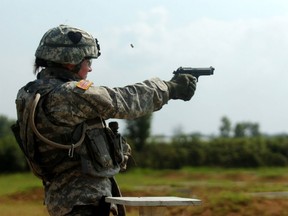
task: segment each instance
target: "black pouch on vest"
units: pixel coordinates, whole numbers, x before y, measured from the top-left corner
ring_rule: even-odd
[[[86,174],[94,176],[103,177],[111,177],[118,173],[120,170],[119,164],[116,162],[115,164],[114,151],[114,145],[115,144],[111,143],[110,136],[108,139],[106,132],[106,128],[94,128],[86,131],[86,135],[84,143],[81,145],[79,153],[81,157],[82,171]]]

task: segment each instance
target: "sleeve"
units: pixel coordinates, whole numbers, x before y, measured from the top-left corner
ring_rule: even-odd
[[[123,87],[111,88],[103,86],[97,86],[91,85],[87,88],[80,88],[78,82],[69,82],[65,84],[51,94],[46,104],[51,117],[64,121],[72,118],[75,123],[88,119],[92,119],[100,116],[105,119],[113,118],[126,119],[131,119],[140,117],[160,109],[169,101],[169,93],[167,85],[163,81],[158,78],[153,78],[136,84]]]

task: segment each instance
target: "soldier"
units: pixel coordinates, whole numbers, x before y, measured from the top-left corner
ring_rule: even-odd
[[[127,119],[133,119],[161,109],[171,99],[190,100],[196,90],[196,79],[190,75],[176,75],[169,81],[163,81],[158,78],[152,78],[136,84],[124,87],[110,88],[103,86],[96,86],[90,81],[86,79],[88,72],[92,71],[91,65],[93,60],[100,56],[100,48],[97,40],[90,34],[80,29],[65,25],[61,25],[47,31],[42,38],[35,54],[35,67],[34,72],[37,78],[27,84],[19,90],[16,101],[18,119],[13,128],[17,140],[25,154],[31,168],[35,175],[42,179],[45,191],[45,201],[49,214],[54,216],[91,215],[109,215],[110,210],[115,215],[125,215],[125,210],[121,207],[107,205],[104,201],[105,196],[121,196],[120,192],[113,177],[119,172],[121,167],[125,166],[125,152],[113,134],[105,124],[105,120],[110,118]]]

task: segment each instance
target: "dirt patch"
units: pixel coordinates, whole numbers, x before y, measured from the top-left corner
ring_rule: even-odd
[[[267,198],[288,198],[288,192],[286,191],[282,191],[284,192],[263,192],[251,193],[252,196]]]
[[[44,193],[43,188],[34,188],[28,191],[16,193],[11,195],[7,196],[8,199],[16,201],[36,201],[43,200],[44,198]]]

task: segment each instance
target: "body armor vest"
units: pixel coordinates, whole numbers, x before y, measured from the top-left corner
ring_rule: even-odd
[[[112,177],[120,171],[120,165],[124,159],[122,143],[113,133],[110,129],[105,126],[105,122],[100,118],[86,121],[76,126],[62,125],[48,118],[45,112],[45,98],[55,87],[65,83],[57,79],[37,79],[19,90],[16,101],[18,120],[12,129],[19,144],[26,157],[31,168],[35,175],[46,181],[63,172],[74,169],[81,169],[83,173],[94,176],[103,177]],[[79,146],[74,144],[78,142]]]

